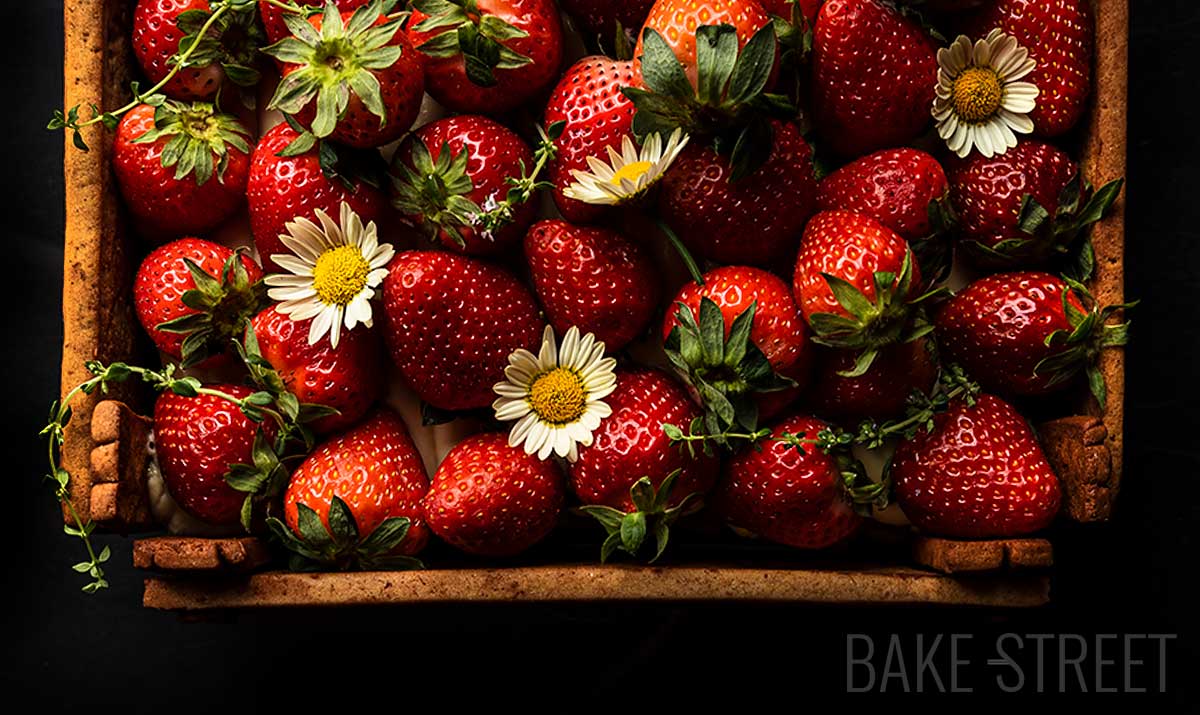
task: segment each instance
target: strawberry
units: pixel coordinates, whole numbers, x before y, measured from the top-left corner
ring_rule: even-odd
[[[545,123],[566,122],[563,131],[556,143],[557,154],[550,166],[549,178],[554,185],[554,199],[564,218],[575,223],[586,223],[600,218],[604,209],[566,197],[563,191],[574,182],[572,171],[590,171],[587,158],[605,159],[609,148],[620,152],[623,138],[632,134],[634,105],[623,93],[623,88],[640,86],[632,62],[612,60],[602,56],[590,56],[580,60],[569,68],[553,91],[545,112]]]
[[[216,525],[238,524],[247,494],[232,487],[225,479],[235,465],[252,463],[256,438],[260,425],[247,417],[237,405],[223,397],[207,394],[187,397],[168,390],[158,397],[154,410],[155,446],[158,464],[170,493],[181,508],[202,521]],[[250,389],[234,385],[216,385],[211,388],[237,399],[244,399],[253,393]],[[275,423],[266,421],[260,424],[266,438],[273,439]]]
[[[993,29],[997,28],[1012,36],[1029,51],[1029,58],[1036,62],[1036,67],[1026,79],[1041,89],[1031,116],[1036,134],[1047,137],[1059,136],[1074,127],[1084,115],[1091,88],[1094,34],[1090,0],[989,0],[988,4],[973,19],[971,37],[984,37]]]
[[[760,3],[765,11],[774,16],[790,21],[794,16],[794,11],[798,8],[802,16],[810,29],[815,23],[818,12],[824,0],[760,0]]]
[[[932,430],[920,432],[899,444],[891,461],[890,476],[894,481],[897,500],[911,522],[926,533],[955,538],[1006,538],[1026,535],[1049,526],[1058,511],[1062,494],[1059,482],[1027,423],[1008,403],[986,393],[973,402],[961,398],[951,403],[948,410],[934,416]]]
[[[316,136],[357,148],[376,148],[400,138],[412,125],[420,110],[424,91],[423,61],[402,29],[403,19],[390,19],[382,14],[381,0],[376,0],[352,12],[341,13],[335,4],[326,4],[324,13],[306,20],[297,15],[288,15],[285,20],[294,34],[263,51],[283,63],[282,79],[269,107],[292,116]]]
[[[654,265],[644,248],[618,233],[607,229],[576,226],[560,220],[549,220],[534,225],[525,238],[525,254],[534,288],[552,327],[563,336],[571,326],[578,327],[581,332],[594,334],[610,354],[619,351],[642,332],[652,317],[659,301],[659,289]]]
[[[619,25],[629,36],[629,40],[642,27],[655,0],[561,0],[562,8],[577,20],[581,27],[592,36],[611,41],[614,37]]]
[[[262,277],[261,269],[246,255],[217,244],[197,238],[184,238],[156,248],[142,262],[135,277],[133,291],[136,314],[140,323],[160,351],[190,367],[211,356],[226,354],[233,338],[238,338],[265,298],[260,282]]]
[[[563,475],[553,461],[542,461],[518,448],[509,446],[507,435],[492,433],[469,438],[452,449],[438,469],[423,505],[430,527],[442,540],[467,553],[484,556],[512,556],[524,551],[546,537],[557,524],[566,493]]]
[[[914,305],[930,295],[914,297],[920,284],[920,269],[906,241],[874,219],[854,212],[837,210],[819,213],[809,223],[802,238],[794,275],[794,291],[803,314],[816,335],[814,341],[827,347],[850,348],[859,352],[853,370],[844,376],[851,377],[863,374],[869,367],[881,348],[897,342],[909,342],[928,332],[928,326],[913,324]]]
[[[878,501],[886,489],[867,480],[861,465],[840,450],[819,443],[828,438],[829,426],[815,418],[796,415],[782,420],[770,430],[770,436],[763,444],[747,448],[727,462],[713,499],[715,510],[733,526],[774,542],[801,549],[822,549],[848,539],[864,520],[856,511],[856,504]]]
[[[527,201],[515,207],[512,218],[496,231],[481,230],[477,225],[480,216],[505,201],[512,182],[522,177],[526,168],[534,165],[534,154],[527,144],[510,129],[488,118],[476,115],[464,115],[435,121],[414,132],[396,152],[392,165],[393,205],[430,239],[471,255],[492,255],[505,253],[519,242],[536,216],[536,202]]]
[[[263,0],[259,0],[258,5],[263,27],[268,43],[274,44],[292,35],[284,18],[288,13],[278,6]],[[338,8],[344,13],[353,11],[369,3],[371,0],[333,0]],[[311,8],[311,13],[315,15],[321,12],[321,8],[326,4],[323,0],[298,0],[296,4],[303,8]]]
[[[551,0],[414,0],[408,31],[413,45],[426,55],[425,78],[428,92],[438,103],[455,112],[501,114],[521,105],[550,85],[557,77],[563,53],[562,28],[557,9]]]
[[[786,283],[771,273],[751,267],[730,266],[716,269],[703,276],[703,286],[691,281],[681,289],[664,320],[663,334],[668,346],[668,355],[707,405],[712,397],[707,392],[714,388],[735,406],[746,397],[752,397],[760,418],[770,419],[794,399],[808,381],[811,357],[807,326]],[[682,341],[689,325],[697,325],[701,344],[706,320],[722,320],[725,341],[729,341],[740,316],[750,315],[749,342],[756,350],[744,350],[749,359],[742,358],[731,372],[727,359],[734,344],[722,346],[720,359],[706,351],[683,350]],[[754,375],[760,371],[762,358],[769,364],[768,375],[773,372],[779,377],[762,384]],[[735,339],[737,351],[748,348],[743,328]],[[757,420],[743,426],[752,432],[757,428]],[[685,306],[690,314],[680,317],[681,306]],[[719,310],[704,307],[705,299]],[[772,388],[768,391],[757,391],[755,386]],[[682,332],[673,339],[671,334],[678,330]]]
[[[691,455],[684,450],[674,447],[663,428],[663,424],[688,425],[702,414],[689,398],[686,390],[662,371],[648,369],[627,369],[617,371],[617,390],[605,400],[612,411],[595,433],[593,445],[579,448],[579,460],[570,466],[571,487],[584,505],[603,505],[625,512],[638,511],[630,492],[633,485],[643,477],[648,477],[651,489],[660,490],[664,482],[675,470],[680,470],[668,506],[678,506],[692,493],[707,493],[716,479],[718,463],[715,458],[702,454]]]
[[[158,107],[142,104],[129,111],[118,124],[113,149],[113,168],[126,205],[142,232],[155,239],[207,233],[231,217],[243,204],[250,163],[249,133],[234,117],[217,113],[213,105],[201,103],[189,105],[167,100]]]
[[[261,74],[254,69],[261,33],[257,26],[254,7],[226,9],[201,40],[187,66],[183,67],[160,91],[172,98],[185,101],[208,100],[215,96],[226,77],[242,87],[252,87],[258,83]],[[172,71],[181,52],[181,41],[188,37],[188,46],[213,14],[212,3],[207,0],[139,0],[134,11],[131,41],[135,55],[147,79],[153,84],[159,84]]]
[[[989,159],[977,154],[953,167],[950,173],[952,202],[961,222],[961,240],[974,261],[986,267],[1029,268],[1071,250],[1087,227],[1104,217],[1120,193],[1124,180],[1115,180],[1095,191],[1081,175],[1078,165],[1064,152],[1048,144],[1035,141],[1020,141],[1015,148]]]
[[[375,331],[363,327],[343,334],[335,350],[326,340],[310,346],[308,339],[311,320],[297,322],[269,307],[254,318],[252,326],[261,354],[277,372],[285,388],[296,396],[300,402],[320,405],[337,410],[340,414],[325,416],[310,425],[315,432],[327,434],[345,429],[358,422],[382,394],[384,385],[384,365],[381,340]]]
[[[696,86],[698,75],[697,50],[697,31],[702,26],[730,25],[735,28],[739,47],[744,47],[757,32],[770,24],[770,18],[757,0],[657,0],[651,9],[639,37],[634,57],[639,69],[643,60],[645,35],[648,30],[654,30],[665,39],[672,52],[680,61],[689,80]]]
[[[321,210],[332,216],[339,215],[341,203],[347,203],[360,216],[364,223],[381,220],[388,208],[384,194],[370,182],[375,180],[369,173],[362,178],[351,171],[349,166],[329,167],[316,147],[296,154],[290,146],[301,135],[286,123],[269,130],[261,139],[253,154],[247,188],[247,200],[252,231],[262,264],[268,271],[279,270],[270,256],[290,253],[278,236],[287,233],[286,224],[298,218],[316,219],[315,212]],[[359,156],[350,154],[341,161],[352,163]],[[342,167],[348,170],[337,174]]]
[[[857,159],[823,178],[818,187],[817,204],[820,211],[840,209],[852,211],[875,219],[910,243],[921,265],[928,273],[941,274],[941,270],[928,270],[938,266],[949,269],[949,250],[944,238],[954,221],[949,204],[949,185],[943,168],[933,156],[915,149],[902,148],[885,150]]]
[[[398,254],[388,267],[389,273],[383,285],[385,336],[393,361],[402,376],[424,402],[443,410],[465,410],[488,407],[495,398],[491,386],[502,380],[510,353],[520,348],[534,349],[539,345],[544,326],[536,304],[528,289],[506,270],[478,260],[444,252],[410,251]]]
[[[421,502],[429,487],[422,460],[401,418],[390,409],[382,408],[372,413],[362,424],[318,446],[293,473],[283,497],[286,526],[274,518],[267,523],[283,544],[299,558],[292,559],[295,566],[313,562],[326,566],[387,570],[420,565],[412,556],[422,551],[430,536]]]
[[[1017,272],[993,275],[975,281],[943,305],[935,318],[936,335],[947,358],[961,364],[968,374],[989,391],[1008,396],[1043,395],[1062,387],[1084,372],[1100,405],[1104,406],[1106,389],[1095,361],[1105,347],[1125,345],[1129,323],[1109,324],[1108,318],[1127,305],[1100,309],[1081,284],[1038,272]]]
[[[827,0],[818,14],[814,34],[812,70],[812,102],[818,132],[835,153],[849,157],[860,156],[886,147],[906,144],[922,133],[930,122],[930,111],[937,83],[936,46],[918,22],[885,0]]]
[[[851,428],[866,419],[885,420],[902,415],[913,392],[929,394],[938,376],[937,363],[932,340],[917,340],[884,347],[867,372],[854,378],[844,375],[853,372],[857,356],[853,350],[820,348],[816,359],[816,373],[805,401],[818,414]]]

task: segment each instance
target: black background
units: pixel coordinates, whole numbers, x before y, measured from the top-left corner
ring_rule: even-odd
[[[561,711],[648,707],[652,701],[729,701],[753,708],[777,697],[779,709],[799,711],[832,696],[853,709],[869,697],[845,694],[845,633],[973,633],[986,644],[994,633],[1171,633],[1167,696],[1131,695],[1156,709],[1168,699],[1195,707],[1198,628],[1194,545],[1200,453],[1197,436],[1200,261],[1197,95],[1200,4],[1187,0],[1133,0],[1127,255],[1128,295],[1141,298],[1129,360],[1126,474],[1118,514],[1110,525],[1068,528],[1060,534],[1053,606],[1032,612],[998,613],[974,610],[735,606],[551,606],[429,607],[246,614],[220,622],[184,623],[175,616],[142,610],[140,577],[129,565],[129,542],[113,538],[112,590],[85,597],[69,568],[78,544],[62,536],[51,490],[39,480],[44,470],[42,443],[35,437],[57,385],[61,340],[62,142],[44,128],[45,116],[61,102],[61,1],[5,2],[2,191],[4,214],[0,299],[5,318],[3,412],[5,494],[18,495],[0,506],[3,516],[4,630],[3,695],[31,694],[35,708],[56,711],[96,706],[102,711],[219,712],[290,706],[300,712],[367,701],[398,712],[427,699],[454,710],[480,699],[514,701]],[[1060,696],[1044,696],[1021,707],[1057,706]],[[938,699],[955,710],[967,704],[963,695]],[[988,702],[1006,706],[1013,696],[992,696]],[[913,698],[896,694],[891,705]]]

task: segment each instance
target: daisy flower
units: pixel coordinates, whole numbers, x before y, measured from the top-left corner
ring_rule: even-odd
[[[505,421],[517,420],[509,435],[509,446],[523,446],[526,453],[544,460],[554,453],[574,463],[578,458],[578,445],[589,446],[593,443],[593,433],[612,410],[603,400],[613,392],[616,386],[615,359],[604,357],[605,347],[591,332],[581,337],[577,327],[569,328],[559,348],[553,328],[545,328],[539,355],[520,349],[511,355],[505,373],[506,380],[493,386],[499,397],[492,405],[498,420]]]
[[[270,298],[279,302],[275,309],[295,321],[312,320],[308,337],[309,345],[315,345],[328,333],[332,347],[337,348],[343,326],[348,332],[361,323],[369,328],[373,323],[371,300],[388,272],[386,267],[396,253],[390,244],[379,244],[375,222],[363,225],[361,218],[346,203],[342,203],[339,224],[321,210],[314,212],[319,224],[305,218],[286,224],[287,233],[279,237],[293,254],[272,255],[271,259],[289,273],[269,275],[265,280]]]
[[[1002,154],[1017,144],[1015,133],[1029,134],[1035,126],[1029,115],[1035,107],[1039,91],[1037,85],[1021,80],[1032,72],[1036,63],[1014,37],[995,29],[986,38],[973,42],[966,36],[959,36],[951,46],[938,51],[938,83],[932,111],[939,135],[959,157],[965,157],[975,148],[985,157]]]
[[[597,205],[620,205],[639,197],[658,181],[674,162],[689,140],[680,129],[675,129],[664,147],[662,136],[656,132],[648,135],[639,152],[629,135],[623,138],[621,151],[608,147],[609,163],[592,156],[586,157],[591,172],[576,170],[571,171],[575,181],[564,189],[564,195],[574,200]]]

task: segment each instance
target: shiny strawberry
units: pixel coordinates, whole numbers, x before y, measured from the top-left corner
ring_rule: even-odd
[[[288,27],[284,17],[289,13],[278,6],[264,0],[259,0],[258,5],[263,27],[268,43],[274,44],[292,35],[291,31]],[[344,13],[353,11],[369,3],[372,0],[333,0],[338,8]],[[326,3],[322,0],[299,0],[296,4],[303,8],[309,8],[312,15],[319,14]]]
[[[573,171],[591,171],[587,160],[590,156],[607,162],[609,148],[620,152],[623,138],[632,135],[634,105],[622,92],[623,88],[640,86],[631,61],[617,61],[601,56],[590,56],[580,60],[569,68],[553,91],[545,112],[545,123],[566,122],[563,131],[555,143],[558,152],[549,169],[549,179],[554,185],[554,199],[564,218],[575,223],[587,223],[602,216],[603,208],[566,197],[563,191],[574,182]]]
[[[563,52],[562,28],[557,8],[551,0],[467,0],[468,6],[461,0],[414,0],[408,31],[412,44],[427,56],[425,67],[426,90],[442,106],[459,113],[502,114],[525,103],[547,87],[557,78]]]
[[[316,147],[292,156],[280,156],[301,134],[286,124],[279,124],[262,137],[253,154],[247,188],[247,198],[252,232],[263,266],[269,271],[279,270],[271,259],[271,255],[291,253],[278,237],[287,232],[286,225],[298,218],[316,219],[315,211],[321,210],[332,216],[339,216],[341,204],[345,201],[365,222],[378,221],[388,210],[386,197],[378,188],[353,172],[351,167],[339,165],[336,170],[330,167],[323,168],[319,153]],[[357,159],[357,155],[351,154],[350,159]]]
[[[1008,396],[1042,395],[1064,387],[1084,372],[1101,406],[1105,404],[1104,378],[1095,365],[1101,351],[1107,347],[1125,345],[1129,323],[1109,324],[1108,318],[1124,306],[1101,309],[1079,283],[1069,283],[1048,273],[1020,272],[992,275],[975,281],[944,304],[934,320],[939,344],[948,359],[960,364],[984,389]]]
[[[502,380],[510,353],[520,348],[534,349],[539,345],[544,326],[536,304],[528,289],[506,270],[478,260],[446,252],[410,251],[398,254],[389,266],[389,273],[382,287],[386,342],[399,373],[423,401],[442,410],[465,410],[488,407],[495,398],[491,387]]]
[[[571,486],[583,504],[608,506],[626,512],[634,512],[637,508],[630,494],[631,487],[643,477],[648,477],[652,488],[658,491],[666,478],[677,470],[681,470],[670,496],[670,506],[678,505],[690,494],[708,492],[716,478],[718,463],[715,458],[699,453],[693,456],[684,449],[674,446],[663,429],[664,424],[686,427],[703,412],[689,399],[687,391],[662,371],[648,369],[618,370],[616,391],[605,400],[613,413],[602,421],[591,446],[580,448],[578,461],[570,466]]]
[[[728,461],[713,497],[715,510],[734,527],[774,542],[801,549],[823,549],[845,540],[857,530],[864,519],[856,512],[856,503],[878,501],[883,490],[864,476],[861,465],[834,449],[813,444],[830,426],[812,417],[791,416],[772,427],[770,436],[756,447],[749,447]]]
[[[791,259],[796,249],[796,239],[814,212],[817,187],[810,148],[791,122],[772,122],[774,139],[769,157],[761,167],[748,176],[734,181],[735,172],[731,161],[708,146],[695,142],[688,145],[663,179],[659,207],[662,217],[694,253],[716,263],[767,266]]]
[[[989,159],[977,154],[953,167],[950,173],[952,202],[961,222],[961,241],[974,261],[986,267],[1018,268],[1035,266],[1070,250],[1088,226],[1104,217],[1121,192],[1123,180],[1115,180],[1095,191],[1081,175],[1078,165],[1062,150],[1041,142],[1025,140],[1005,153]]]
[[[1028,535],[1049,526],[1059,509],[1062,494],[1059,482],[1026,421],[1008,404],[993,395],[980,395],[973,405],[961,399],[951,403],[949,410],[934,416],[932,431],[919,430],[913,438],[899,443],[889,468],[898,501],[907,518],[924,533],[955,538],[1005,538]]]
[[[984,37],[993,29],[998,28],[1015,37],[1019,44],[1028,49],[1030,58],[1036,62],[1036,67],[1026,80],[1038,86],[1040,90],[1035,109],[1030,116],[1037,134],[1048,137],[1059,136],[1074,127],[1086,112],[1088,98],[1091,92],[1094,31],[1091,3],[1087,0],[989,0],[988,4],[972,19],[972,37]]]
[[[930,111],[937,83],[936,46],[918,22],[884,0],[828,0],[821,8],[814,31],[812,71],[812,103],[819,135],[835,153],[851,158],[888,147],[906,144],[918,136],[930,124]]]
[[[583,30],[594,37],[598,37],[607,44],[612,42],[619,24],[631,39],[643,25],[655,0],[562,0],[560,3],[565,11],[575,18]]]
[[[422,550],[430,537],[421,501],[430,487],[421,458],[401,418],[391,410],[384,407],[373,412],[362,424],[317,446],[292,475],[283,498],[286,526],[277,520],[269,522],[273,532],[303,562],[315,562],[329,568],[393,569],[420,565],[411,557]]]
[[[577,226],[558,220],[548,220],[534,225],[525,238],[525,254],[534,288],[552,326],[560,336],[574,325],[583,333],[591,333],[604,343],[607,353],[617,352],[644,331],[658,305],[659,289],[654,265],[645,249],[617,232],[608,229]]]
[[[343,333],[336,350],[325,339],[312,346],[308,339],[311,320],[296,322],[271,307],[254,317],[252,326],[262,355],[278,373],[285,388],[294,394],[300,402],[319,405],[337,410],[341,414],[325,416],[310,425],[317,433],[331,433],[345,429],[358,422],[382,394],[384,385],[384,363],[381,340],[376,332],[363,326]]]
[[[937,362],[933,343],[927,339],[884,346],[866,373],[856,377],[847,377],[844,373],[853,373],[858,355],[854,350],[818,348],[815,374],[804,401],[816,413],[851,429],[866,419],[885,420],[901,416],[914,392],[929,394],[938,376]]]
[[[382,14],[380,0],[375,1],[350,13],[341,13],[334,4],[326,5],[324,14],[314,16],[304,24],[295,19],[291,28],[296,34],[263,51],[283,63],[283,77],[269,107],[292,116],[316,136],[357,148],[376,148],[398,139],[412,126],[420,110],[424,92],[423,60],[402,29],[403,19],[390,19]]]
[[[156,248],[142,262],[135,277],[133,291],[136,314],[140,323],[160,351],[186,365],[195,364],[209,357],[227,353],[233,339],[241,337],[246,325],[264,300],[265,294],[259,284],[263,272],[249,256],[242,254],[236,259],[234,251],[221,245],[196,238],[184,238]]]
[[[507,435],[493,433],[473,436],[456,446],[443,461],[423,502],[429,524],[434,533],[449,544],[467,553],[484,556],[512,556],[526,550],[546,537],[556,525],[566,494],[565,479],[554,461],[542,461],[518,448],[509,446]]]
[[[761,29],[770,24],[770,18],[757,0],[657,0],[651,9],[640,34],[634,56],[639,68],[644,51],[645,30],[654,30],[663,36],[684,67],[684,71],[694,85],[697,80],[697,65],[696,34],[699,26],[732,25],[736,30],[739,46],[743,47]]]
[[[242,86],[251,87],[259,81],[259,74],[254,68],[261,32],[257,27],[254,7],[227,9],[209,29],[189,63],[160,90],[171,98],[188,101],[213,99],[226,77]],[[134,12],[131,42],[136,57],[149,83],[156,84],[165,79],[174,67],[176,58],[180,53],[180,40],[196,35],[213,14],[212,3],[207,0],[139,0]]]
[[[512,218],[496,231],[487,232],[476,225],[481,214],[505,201],[513,181],[519,180],[534,163],[534,154],[522,138],[506,127],[488,118],[476,115],[462,115],[432,122],[415,131],[396,152],[391,168],[393,205],[430,239],[469,255],[494,255],[506,253],[520,242],[537,213],[536,203],[528,200],[514,207]]]
[[[259,424],[250,420],[237,405],[225,398],[208,394],[186,397],[167,391],[158,396],[154,412],[155,445],[157,461],[168,490],[180,507],[201,521],[216,525],[233,525],[238,523],[247,494],[233,488],[225,479],[235,464],[252,464],[255,439]],[[234,385],[215,385],[210,387],[236,399],[244,399],[253,392],[249,389]],[[268,419],[262,425],[265,436],[273,440],[276,425]]]
[[[139,229],[149,238],[158,240],[207,233],[229,219],[243,204],[250,163],[249,133],[234,117],[217,113],[212,105],[201,103],[189,105],[168,100],[158,108],[143,103],[127,113],[117,127],[112,156],[113,167],[122,196]]]
[[[749,332],[749,341],[769,363],[770,370],[795,385],[766,392],[756,392],[751,385],[758,380],[741,376],[736,366],[732,371],[726,360],[690,351],[677,353],[671,357],[683,371],[691,384],[719,382],[727,399],[737,402],[744,393],[753,396],[760,418],[768,421],[793,400],[808,383],[812,351],[808,338],[808,328],[787,284],[775,275],[759,269],[739,266],[730,266],[715,269],[705,274],[703,286],[690,281],[682,288],[669,308],[662,327],[669,355],[672,351],[670,336],[673,330],[686,328],[680,319],[680,306],[686,306],[703,333],[704,321],[717,317],[705,315],[701,301],[706,298],[715,304],[724,325],[724,336],[727,341],[739,317],[754,305],[755,310]],[[744,366],[757,373],[761,365]],[[702,388],[699,393],[703,403],[705,392]],[[744,425],[752,431],[756,425]]]

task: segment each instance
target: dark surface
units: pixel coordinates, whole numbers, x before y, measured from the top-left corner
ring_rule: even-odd
[[[77,558],[77,543],[62,536],[50,489],[42,482],[44,448],[35,436],[58,384],[62,228],[61,141],[41,127],[61,96],[61,2],[10,3],[4,62],[10,87],[4,113],[5,165],[2,178],[10,216],[4,240],[18,251],[7,263],[9,335],[3,345],[9,394],[3,418],[13,502],[6,504],[8,530],[2,669],[5,695],[28,694],[50,712],[98,705],[102,711],[225,712],[291,705],[310,711],[366,698],[397,712],[417,698],[435,698],[453,709],[479,697],[534,702],[553,694],[555,711],[642,707],[635,693],[676,700],[728,698],[750,705],[767,695],[781,697],[786,712],[844,692],[846,632],[967,633],[1177,633],[1169,649],[1169,699],[1195,706],[1197,638],[1194,531],[1199,509],[1195,495],[1200,452],[1195,433],[1200,380],[1197,368],[1200,213],[1195,172],[1200,141],[1193,125],[1200,6],[1186,0],[1133,0],[1128,253],[1129,295],[1141,298],[1129,364],[1126,476],[1117,516],[1110,525],[1065,530],[1059,542],[1053,606],[1036,612],[1000,614],[980,611],[724,606],[591,606],[406,608],[242,615],[225,622],[191,623],[140,608],[141,577],[129,567],[129,544],[113,537],[112,590],[87,598],[67,566]],[[1031,703],[1037,712],[1059,699],[1049,696]],[[966,702],[957,697],[938,701],[958,709]],[[852,708],[866,695],[841,696]]]

